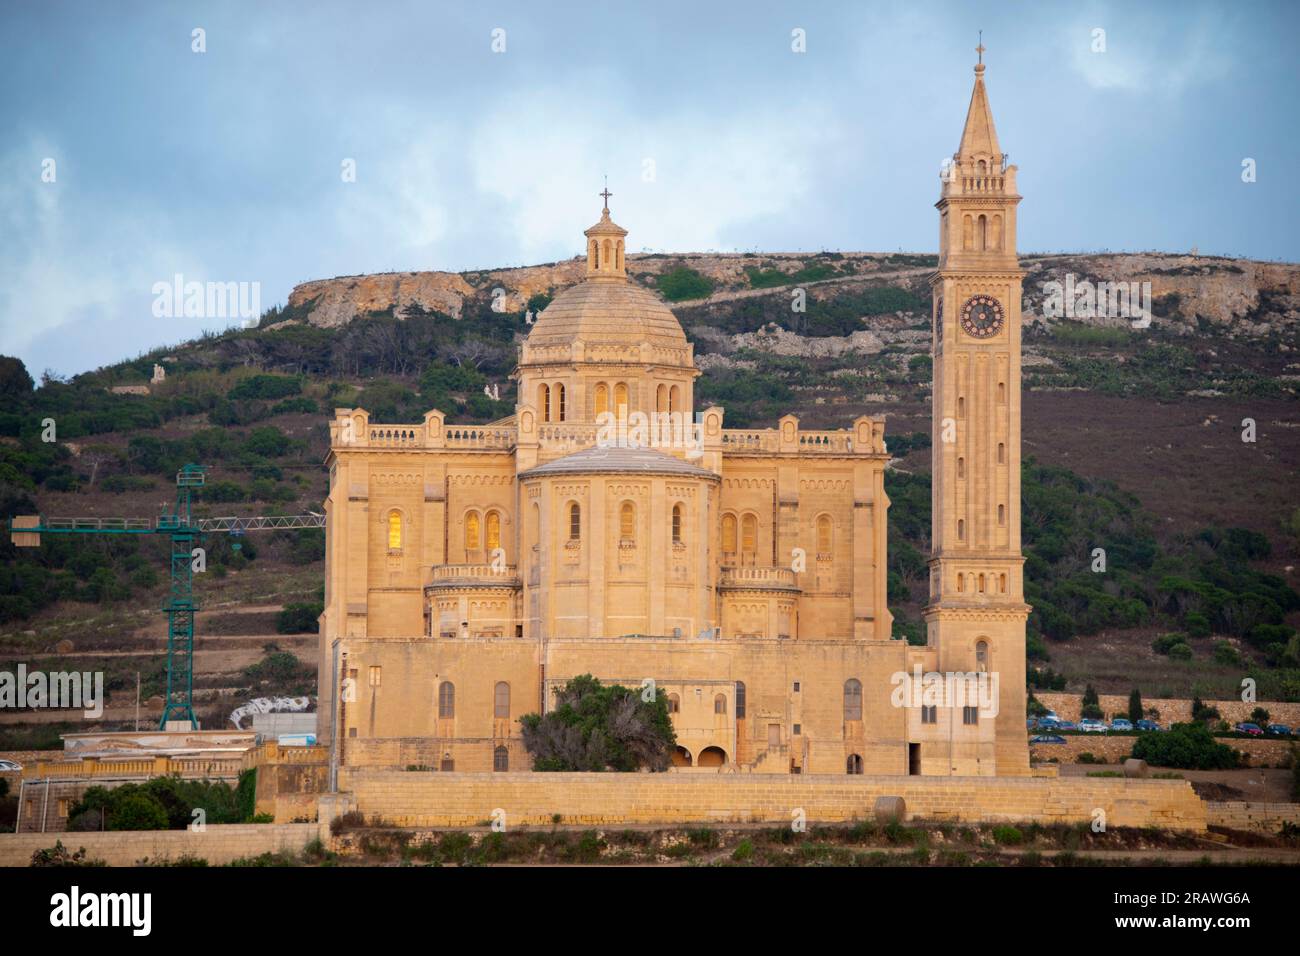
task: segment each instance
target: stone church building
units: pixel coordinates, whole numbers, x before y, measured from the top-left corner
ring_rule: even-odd
[[[1020,272],[1015,255],[1016,172],[998,146],[980,64],[959,149],[941,176],[939,267],[933,278],[933,553],[925,646],[894,639],[887,600],[887,450],[883,422],[863,415],[841,430],[807,430],[790,414],[768,429],[727,429],[723,407],[696,408],[694,351],[672,311],[625,275],[625,232],[605,210],[586,235],[586,280],[559,293],[537,318],[519,352],[516,413],[489,425],[459,425],[430,410],[421,425],[374,423],[364,409],[338,409],[331,425],[325,609],[321,619],[319,737],[333,747],[335,766],[475,771],[528,770],[518,718],[548,708],[554,688],[582,673],[667,695],[678,741],[674,771],[843,774],[1026,775],[1024,620],[1020,542]],[[913,678],[925,674],[975,676],[993,691],[986,700],[927,695]]]

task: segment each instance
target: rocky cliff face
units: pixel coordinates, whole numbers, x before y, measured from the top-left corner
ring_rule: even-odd
[[[1155,324],[1194,334],[1208,322],[1222,332],[1253,337],[1292,330],[1300,321],[1300,266],[1199,256],[1143,253],[1024,256],[1021,261],[1026,272],[1024,312],[1027,321],[1056,321],[1050,310],[1051,282],[1148,283]],[[338,327],[367,314],[391,312],[400,318],[416,309],[459,318],[468,303],[494,303],[497,311],[522,311],[533,295],[553,293],[582,280],[586,262],[576,258],[546,265],[466,273],[414,272],[333,278],[302,283],[289,295],[289,312],[315,326]],[[629,255],[627,268],[633,280],[655,290],[663,274],[685,267],[713,281],[715,289],[708,299],[690,305],[772,296],[789,296],[796,285],[819,299],[864,286],[898,286],[928,300],[927,278],[935,257],[860,253],[820,254],[775,253],[756,255],[724,254]],[[830,354],[847,349],[871,351],[875,341],[865,338],[847,343],[824,343],[817,351]],[[1087,324],[1116,325],[1127,319],[1084,312],[1070,317]],[[804,352],[791,341],[769,342],[790,355]],[[753,288],[755,269],[767,277],[759,288]],[[737,348],[758,344],[737,340]],[[775,272],[789,276],[784,284]]]

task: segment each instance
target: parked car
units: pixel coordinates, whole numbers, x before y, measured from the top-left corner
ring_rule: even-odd
[[[1264,732],[1257,724],[1249,722],[1243,722],[1235,725],[1234,729],[1236,732],[1246,734],[1252,736],[1262,736]]]
[[[1268,734],[1283,736],[1288,736],[1292,733],[1292,729],[1286,725],[1278,724],[1269,724],[1265,729]]]
[[[1163,730],[1157,721],[1144,719],[1136,722],[1136,730],[1146,732]]]
[[[1068,721],[1057,722],[1054,729],[1061,731],[1074,731],[1078,729],[1075,723]]]
[[[1048,710],[1042,715],[1042,719],[1046,719],[1054,721],[1059,721],[1058,715],[1052,710]]]
[[[1110,725],[1110,730],[1117,732],[1131,732],[1134,728],[1132,722],[1124,718],[1114,718]]]
[[[1051,734],[1042,734],[1030,738],[1030,744],[1066,744],[1065,738],[1059,735]]]
[[[18,772],[22,770],[22,765],[14,761],[7,759],[0,759],[0,772]]]
[[[1093,733],[1104,733],[1108,730],[1104,721],[1096,719],[1082,719],[1078,725],[1078,730],[1082,732]]]

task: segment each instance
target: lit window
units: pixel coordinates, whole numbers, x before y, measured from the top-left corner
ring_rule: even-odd
[[[489,511],[486,517],[487,549],[493,551],[500,547],[500,514],[496,511]]]
[[[388,517],[388,548],[391,550],[400,550],[402,546],[402,521],[400,513],[395,510],[389,512]]]
[[[465,550],[470,551],[477,550],[480,546],[481,538],[480,517],[478,511],[469,511],[465,519]]]
[[[609,409],[609,394],[607,385],[604,383],[600,383],[596,386],[595,395],[595,413],[597,416],[607,413]]]
[[[627,417],[628,409],[628,389],[626,384],[620,383],[615,386],[615,407],[618,418],[623,419]]]
[[[620,535],[623,540],[631,541],[635,535],[635,512],[634,505],[630,502],[624,502],[620,510]]]
[[[682,541],[682,508],[680,504],[675,504],[672,513],[672,539],[674,543],[680,544]]]

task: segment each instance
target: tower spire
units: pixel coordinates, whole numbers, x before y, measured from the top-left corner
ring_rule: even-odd
[[[983,47],[981,30],[981,40],[976,50],[980,59],[974,68],[975,80],[965,125],[956,157],[964,162],[977,156],[991,162],[1000,162],[1002,153],[1000,149],[983,78],[985,66],[982,62]]]

